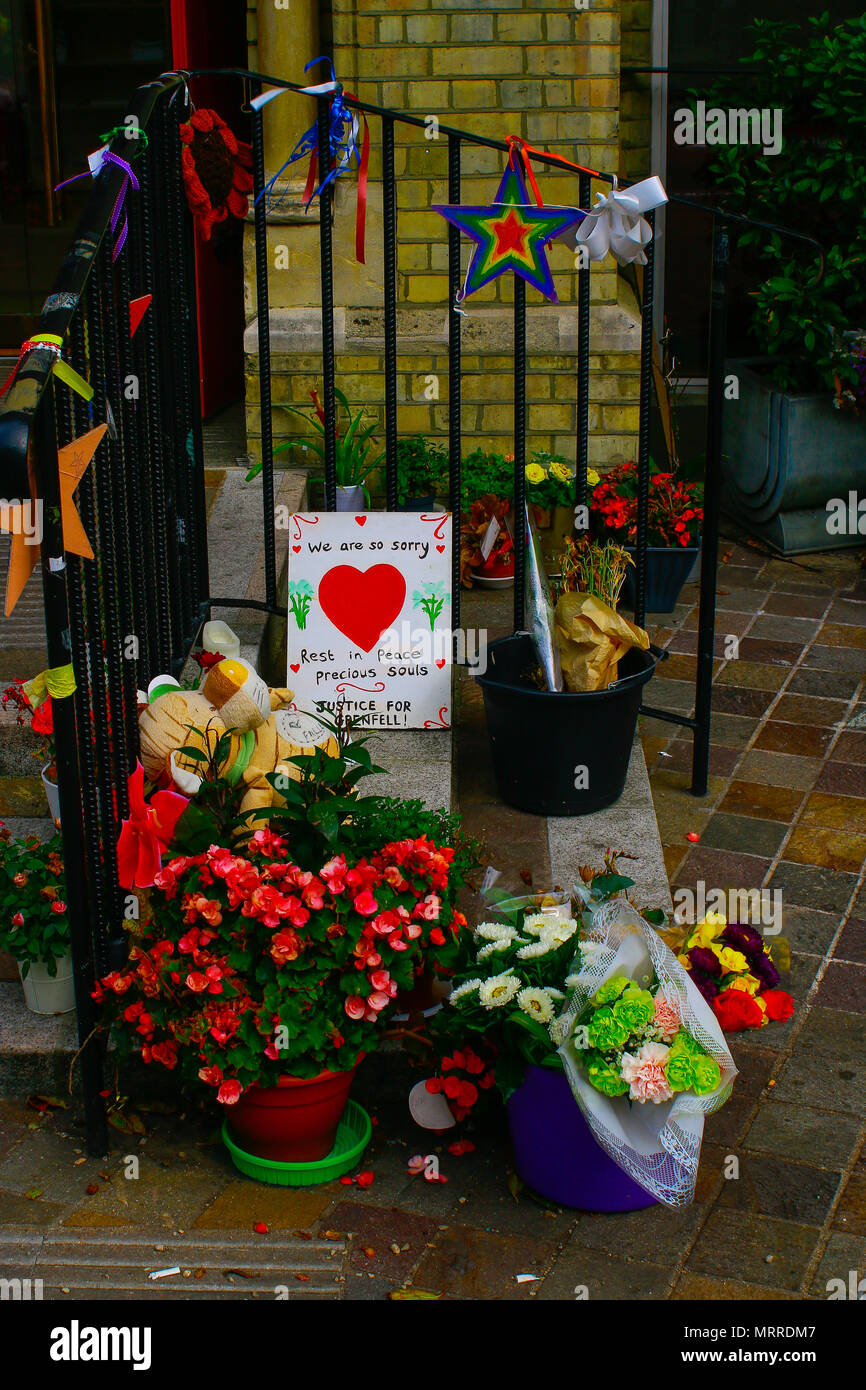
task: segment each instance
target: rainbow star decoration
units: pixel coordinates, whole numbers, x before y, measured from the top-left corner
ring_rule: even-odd
[[[435,205],[433,209],[475,242],[464,286],[463,297],[477,291],[505,272],[513,271],[555,304],[558,300],[545,251],[547,242],[575,228],[586,215],[581,209],[533,205],[530,201],[525,181],[517,165],[509,162],[491,206]]]

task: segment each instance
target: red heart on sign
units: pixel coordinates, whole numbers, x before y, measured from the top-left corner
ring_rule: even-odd
[[[443,553],[445,549],[445,545],[437,545],[436,548],[439,553]]]
[[[348,565],[340,565],[326,572],[319,585],[318,598],[322,610],[335,627],[363,651],[369,652],[400,612],[406,597],[405,577],[393,565],[376,564],[365,572]]]
[[[445,664],[445,659],[437,659],[435,665],[436,663],[437,668],[442,669]]]
[[[297,673],[299,671],[299,667],[300,663],[295,664],[290,662],[290,668],[293,672]]]
[[[298,546],[293,546],[292,549],[294,553],[300,553],[301,549],[301,546],[297,545]]]
[[[355,519],[360,526],[364,526],[366,522],[366,516],[356,516]]]

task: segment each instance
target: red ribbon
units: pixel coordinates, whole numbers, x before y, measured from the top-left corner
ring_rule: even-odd
[[[534,154],[554,163],[561,167],[601,178],[600,172],[575,163],[555,154],[534,147],[516,135],[508,135],[507,140],[509,151],[509,162],[516,168],[516,161],[519,157],[525,175],[535,197],[537,206],[542,207],[543,203],[531,164],[530,156]]]
[[[137,762],[135,771],[128,778],[130,814],[123,822],[117,845],[118,879],[120,886],[125,889],[151,887],[161,866],[161,853],[168,849],[178,820],[189,803],[187,797],[170,790],[161,790],[154,793],[149,806],[144,797],[144,775],[141,763]]]
[[[358,170],[355,247],[357,261],[365,265],[365,234],[370,137],[366,115],[362,113],[363,127],[362,144]],[[305,205],[312,197],[317,183],[318,165],[318,152],[315,148],[311,154],[307,178],[302,198]],[[348,99],[352,99],[350,93],[344,93]]]

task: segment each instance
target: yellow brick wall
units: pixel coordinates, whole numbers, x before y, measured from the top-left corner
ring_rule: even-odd
[[[335,71],[360,99],[503,141],[511,132],[580,164],[634,177],[646,174],[645,121],[639,98],[620,104],[620,62],[646,61],[651,0],[590,0],[586,11],[563,0],[330,0]],[[447,138],[427,139],[423,128],[395,127],[395,163],[398,182],[398,327],[400,350],[398,428],[401,436],[421,432],[447,441],[448,361],[440,336],[448,305],[447,226],[430,205],[447,201]],[[462,423],[465,453],[478,446],[512,451],[512,360],[508,354],[513,278],[507,274],[465,302]],[[591,365],[590,459],[596,466],[634,456],[637,429],[638,363],[633,341],[618,350],[605,334],[618,315],[633,314],[631,300],[610,257],[592,266],[593,354]],[[551,307],[529,289],[528,450],[543,448],[575,456],[576,397],[575,310],[577,283],[573,252],[557,243],[548,251],[561,306],[571,325],[568,351],[557,348],[546,325],[533,349],[533,326]],[[355,177],[338,181],[334,230],[335,304],[348,312],[382,312],[381,125],[372,117],[366,267],[354,262]],[[276,223],[268,228],[270,309],[299,313],[318,304],[318,228],[315,213],[299,223]],[[368,339],[354,352],[348,337],[337,361],[337,380],[353,404],[365,404],[381,415],[384,396],[381,344]],[[276,351],[272,364],[274,400],[306,404],[319,379],[320,363],[308,341],[295,352]],[[463,144],[461,201],[486,202],[494,196],[507,157],[498,151]],[[544,202],[574,205],[578,199],[578,176],[534,164]],[[250,453],[260,454],[257,357],[249,355],[247,414]],[[412,340],[413,310],[440,325],[436,341]],[[245,246],[248,320],[256,313],[250,228]],[[297,435],[299,422],[278,409],[273,415],[276,439]],[[260,42],[254,56],[261,70],[300,81],[301,73],[270,65]],[[299,107],[295,139],[310,122]],[[437,382],[438,400],[426,400],[431,374]],[[289,112],[294,97],[275,102]]]

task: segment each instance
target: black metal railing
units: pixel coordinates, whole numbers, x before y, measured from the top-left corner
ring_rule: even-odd
[[[261,111],[252,114],[255,271],[257,298],[265,600],[211,596],[209,591],[192,229],[181,180],[179,124],[189,113],[188,81],[198,74],[245,80],[248,99],[266,84],[300,92],[300,86],[252,72],[211,71],[165,75],[137,92],[129,108],[148,140],[133,162],[140,188],[126,193],[127,243],[115,262],[112,257],[112,213],[126,177],[119,165],[107,165],[97,177],[77,234],[40,320],[40,331],[63,338],[65,358],[94,388],[90,405],[54,378],[54,354],[39,345],[28,350],[0,407],[0,492],[25,495],[28,449],[36,495],[46,501],[42,570],[49,666],[73,663],[77,684],[74,699],[56,701],[58,772],[89,1148],[99,1154],[105,1147],[100,1044],[91,1038],[96,1021],[90,995],[95,978],[123,959],[128,901],[117,881],[116,842],[120,820],[128,811],[127,780],[137,757],[137,691],[162,671],[178,674],[211,607],[251,608],[285,615],[277,601],[270,337],[264,143]],[[702,796],[707,786],[717,558],[728,221],[716,217],[704,535],[694,717],[647,707],[645,713],[686,726],[694,732],[693,792]],[[384,403],[387,506],[397,506],[397,251],[399,228],[394,152],[395,126],[425,127],[425,119],[350,99],[349,104],[380,122],[383,171]],[[515,630],[524,626],[525,457],[527,353],[525,283],[515,277],[513,313],[514,412]],[[94,562],[64,555],[59,523],[57,448],[101,422],[111,427],[77,494],[82,516],[96,554]],[[336,507],[335,371],[332,187],[326,192],[319,222],[326,506]],[[649,243],[641,299],[640,402],[637,459],[640,483],[635,618],[644,625],[651,391],[654,245]],[[461,250],[459,229],[448,226],[449,501],[459,516],[461,487]],[[576,503],[586,501],[589,437],[591,268],[578,269]],[[481,146],[508,154],[508,144],[440,125],[447,142],[447,199],[460,202],[462,147]],[[319,97],[319,170],[329,167],[329,97]],[[129,301],[147,293],[154,296],[136,336],[130,339]],[[459,626],[459,545],[454,543],[453,624]],[[578,202],[589,207],[592,179],[579,175]],[[110,149],[129,161],[130,142],[119,133]]]

